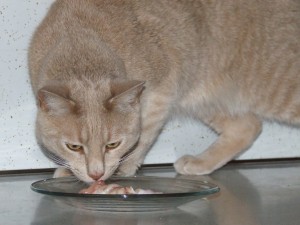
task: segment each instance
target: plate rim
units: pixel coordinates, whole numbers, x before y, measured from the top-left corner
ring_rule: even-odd
[[[213,183],[207,181],[190,179],[189,178],[171,177],[147,176],[137,176],[129,177],[113,176],[107,180],[120,180],[151,179],[161,179],[176,180],[180,180],[185,182],[196,183],[199,185],[204,185],[209,187],[209,189],[200,191],[186,192],[178,193],[146,194],[94,194],[72,193],[67,193],[56,191],[52,191],[44,190],[35,186],[41,183],[54,180],[63,179],[70,179],[79,180],[74,176],[69,176],[67,177],[53,178],[49,178],[33,182],[30,187],[35,192],[55,197],[64,197],[83,198],[106,199],[106,198],[111,199],[116,199],[129,200],[136,199],[167,198],[172,198],[176,197],[178,198],[183,197],[181,198],[200,196],[206,196],[214,194],[220,192],[220,187]]]

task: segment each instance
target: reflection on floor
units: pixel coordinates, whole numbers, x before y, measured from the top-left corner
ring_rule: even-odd
[[[161,212],[135,213],[114,213],[85,210],[66,205],[56,201],[51,197],[36,193],[30,190],[30,184],[35,181],[51,177],[51,174],[47,173],[41,174],[0,176],[0,224],[11,225],[48,225],[52,224],[97,225],[169,225],[194,225],[198,224],[209,225],[299,225],[300,217],[300,199],[299,195],[300,191],[300,161],[286,161],[288,162],[265,164],[233,164],[222,169],[209,176],[181,176],[183,178],[205,180],[216,184],[221,188],[221,192],[210,197],[192,202],[179,208]],[[141,171],[140,175],[160,176],[175,177],[180,175],[175,174],[172,168],[168,167],[161,167],[157,168],[146,168]]]

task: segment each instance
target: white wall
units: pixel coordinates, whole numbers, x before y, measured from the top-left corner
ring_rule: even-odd
[[[28,169],[29,168],[46,168],[55,166],[50,161],[43,156],[36,144],[34,133],[34,121],[36,109],[32,93],[31,92],[27,68],[27,49],[30,38],[34,29],[45,14],[53,0],[0,0],[0,170]],[[176,121],[167,125],[156,144],[146,159],[146,163],[159,163],[172,162],[177,158],[185,153],[194,154],[200,152],[212,142],[216,138],[215,134],[210,131],[205,127],[194,122],[190,123],[181,123]],[[300,131],[294,128],[281,127],[275,124],[267,124],[261,136],[255,143],[253,147],[240,157],[243,159],[253,159],[283,157],[300,157]]]

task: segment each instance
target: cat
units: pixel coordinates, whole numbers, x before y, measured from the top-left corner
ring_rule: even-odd
[[[84,0],[57,0],[51,7],[48,13],[33,35],[29,49],[29,70],[32,86],[37,102],[36,134],[38,142],[50,158],[64,167],[57,170],[54,176],[63,176],[71,172],[81,180],[88,182],[107,179],[116,172],[121,175],[130,176],[135,174],[166,122],[175,117],[187,117],[202,121],[220,136],[205,152],[195,156],[186,155],[178,159],[173,165],[178,173],[198,175],[209,174],[218,169],[251,146],[260,133],[264,119],[298,126],[300,122],[300,53],[300,1],[286,0],[259,0],[255,1],[239,0],[220,1],[216,0]]]

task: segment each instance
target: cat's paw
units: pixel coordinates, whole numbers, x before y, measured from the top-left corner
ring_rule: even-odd
[[[125,163],[127,164],[123,164],[118,168],[117,175],[122,176],[128,177],[130,176],[134,176],[139,168],[139,166],[135,164],[131,164]]]
[[[179,173],[185,175],[202,175],[209,174],[214,171],[213,170],[206,162],[200,159],[193,156],[187,155],[185,155],[177,160],[174,164],[175,170]]]
[[[64,177],[70,176],[74,174],[70,171],[70,170],[63,167],[58,167],[55,171],[53,177],[53,178]]]

